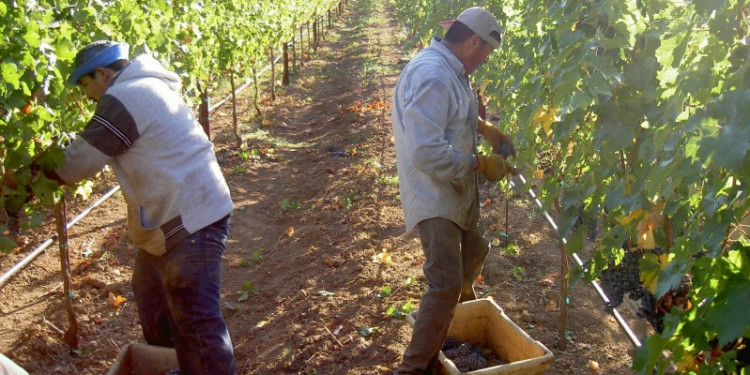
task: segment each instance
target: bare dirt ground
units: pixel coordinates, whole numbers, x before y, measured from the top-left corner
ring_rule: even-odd
[[[254,117],[251,89],[241,93],[238,99],[239,116],[247,148],[237,150],[231,133],[231,104],[223,105],[211,118],[216,152],[233,194],[235,208],[223,272],[223,309],[235,348],[239,374],[391,374],[398,364],[412,333],[407,321],[387,315],[389,306],[400,308],[410,302],[416,309],[425,286],[421,271],[423,257],[416,235],[405,234],[398,193],[390,117],[390,97],[399,72],[414,48],[403,45],[402,29],[383,0],[351,0],[326,32],[319,48],[298,63],[290,86],[279,88],[277,100],[263,99],[264,120]],[[124,202],[118,192],[69,231],[75,309],[79,325],[79,348],[71,351],[61,339],[67,327],[57,243],[0,288],[0,349],[33,374],[104,374],[111,367],[120,348],[130,342],[143,342],[129,282],[136,249],[126,239]],[[561,346],[558,331],[560,296],[560,257],[556,236],[532,202],[519,190],[510,195],[508,223],[505,219],[505,193],[487,182],[481,186],[482,216],[490,237],[505,231],[519,251],[505,251],[502,238],[489,254],[478,289],[482,297],[492,297],[521,328],[552,350],[555,357],[548,374],[628,374],[633,347],[589,284],[580,282],[569,291],[566,347]],[[54,224],[48,220],[44,227],[28,234],[29,244],[8,255],[0,255],[0,269],[7,270],[54,233]],[[109,172],[96,179],[95,195],[87,201],[70,201],[69,220],[115,184]],[[645,321],[630,321],[638,334],[648,333]],[[391,288],[390,296],[381,296],[384,287]],[[598,361],[599,370],[593,370],[589,361]]]

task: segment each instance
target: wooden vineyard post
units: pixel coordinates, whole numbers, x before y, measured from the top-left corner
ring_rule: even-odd
[[[251,68],[252,73],[253,85],[253,102],[257,117],[262,117],[263,114],[260,108],[259,104],[260,96],[260,92],[258,84],[258,73],[255,67]],[[241,139],[238,144],[241,145]]]
[[[203,90],[198,82],[198,88],[200,92],[200,97],[199,118],[199,122],[210,141],[210,116],[209,112],[210,104],[210,99],[207,90]]]
[[[289,62],[288,43],[285,42],[283,45],[283,70],[282,85],[285,86],[289,86]]]
[[[291,44],[292,58],[291,72],[297,73],[297,51],[296,53],[297,48],[297,44],[294,37],[292,36]]]
[[[276,68],[275,59],[275,55],[274,50],[272,44],[270,47],[269,45],[270,55],[271,77],[270,83],[271,85],[271,101],[275,101],[276,99],[276,73],[275,66]]]
[[[568,287],[568,282],[567,278],[568,270],[568,261],[566,248],[564,243],[560,240],[559,247],[561,258],[560,285],[560,313],[558,325],[559,339],[559,348],[563,350],[566,349],[567,343],[567,328],[566,321],[567,323]]]
[[[232,91],[231,95],[232,101],[232,111],[233,127],[233,131],[235,138],[235,146],[240,149],[242,145],[242,139],[239,133],[239,127],[236,106],[236,90],[235,75],[233,71],[230,71],[230,86]],[[255,74],[255,72],[252,73]]]
[[[322,14],[318,16],[319,34],[319,40],[325,40],[325,14]]]
[[[65,342],[70,348],[78,349],[78,338],[77,336],[78,328],[72,301],[73,295],[71,288],[70,264],[68,248],[66,209],[65,197],[63,195],[54,207],[54,213],[60,253],[61,266],[63,277],[63,287],[65,306],[69,323],[69,327],[64,334],[63,338]]]
[[[308,46],[308,59],[310,56],[310,49],[314,48],[313,47],[313,45],[310,33],[310,22],[308,19],[307,24],[307,28]]]
[[[504,247],[507,248],[509,244],[509,196],[510,192],[506,191],[505,198],[505,232]],[[509,187],[508,190],[510,189]]]
[[[300,24],[299,29],[300,40],[299,44],[300,48],[300,57],[299,55],[300,61],[300,65],[302,65],[302,61],[304,58],[304,47],[303,28],[302,24]]]
[[[313,52],[317,52],[318,38],[319,38],[318,33],[318,23],[317,18],[318,20],[317,14],[314,21],[313,22]]]

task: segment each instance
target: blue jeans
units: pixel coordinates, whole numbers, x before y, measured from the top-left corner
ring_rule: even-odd
[[[175,348],[182,375],[214,375],[235,374],[236,370],[233,348],[226,324],[220,311],[221,258],[226,245],[229,229],[229,216],[192,234],[159,258],[145,251],[138,251],[132,279],[132,283],[143,333],[148,344]]]

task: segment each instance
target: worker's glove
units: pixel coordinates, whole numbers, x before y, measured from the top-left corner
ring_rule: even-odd
[[[494,182],[499,180],[510,174],[517,175],[517,170],[508,164],[503,156],[496,154],[490,155],[477,155],[477,165],[475,169],[477,172],[483,175],[489,180]]]
[[[512,141],[509,137],[500,131],[500,130],[487,120],[480,120],[478,126],[478,133],[488,140],[492,146],[493,150],[493,153],[502,155],[505,158],[516,155],[516,151]]]

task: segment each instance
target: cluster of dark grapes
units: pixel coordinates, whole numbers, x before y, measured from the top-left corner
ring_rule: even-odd
[[[718,339],[716,338],[709,341],[709,346],[714,349],[710,350],[711,356],[719,356],[726,352],[735,351],[736,355],[733,361],[735,366],[735,370],[734,374],[746,373],[741,370],[750,368],[750,337],[744,336],[727,343],[723,347],[719,347]],[[700,363],[706,361],[705,355],[699,355],[696,356]],[[710,362],[713,358],[708,360]]]
[[[21,227],[20,223],[21,215],[22,211],[6,211],[7,221],[6,226],[8,230],[10,238],[16,238],[20,236],[21,232]]]
[[[622,302],[625,295],[629,293],[629,297],[634,300],[640,299],[644,293],[648,294],[643,287],[640,281],[639,262],[643,254],[642,250],[626,250],[625,255],[621,263],[617,265],[610,264],[610,267],[601,272],[599,278],[601,286],[610,301],[607,307],[610,310],[619,306]]]
[[[574,224],[572,228],[573,232],[577,232],[583,224],[588,227],[587,238],[589,240],[595,240],[597,236],[597,219],[589,214],[585,212],[583,206],[579,206],[579,215]]]
[[[746,368],[750,368],[750,337],[745,336],[739,340],[738,344],[740,344],[736,347],[737,353],[737,358],[736,358],[738,370]]]
[[[645,253],[652,253],[658,256],[666,252],[660,248],[646,251],[638,249],[626,249],[625,255],[621,263],[616,266],[611,264],[609,268],[601,272],[599,279],[602,288],[611,302],[606,306],[610,311],[621,304],[626,293],[631,300],[641,302],[637,314],[641,318],[646,319],[657,332],[661,333],[664,328],[664,315],[678,299],[687,300],[690,286],[687,280],[676,290],[669,291],[667,300],[670,306],[659,306],[660,303],[664,304],[666,299],[658,300],[640,282],[639,262]]]
[[[664,317],[667,312],[671,311],[672,307],[677,307],[683,309],[689,309],[691,304],[689,294],[691,290],[691,285],[689,277],[685,277],[678,288],[672,289],[660,299],[658,300],[650,293],[647,290],[641,298],[641,305],[637,314],[638,316],[646,319],[657,332],[661,333],[664,328]]]
[[[468,372],[499,365],[504,363],[489,349],[463,342],[454,338],[449,337],[443,344],[442,350],[446,357],[452,361],[461,372]]]
[[[658,309],[656,305],[657,301],[655,297],[649,292],[645,290],[640,299],[640,306],[637,312],[637,316],[644,318],[649,322],[656,332],[662,333],[664,328],[664,313]]]

